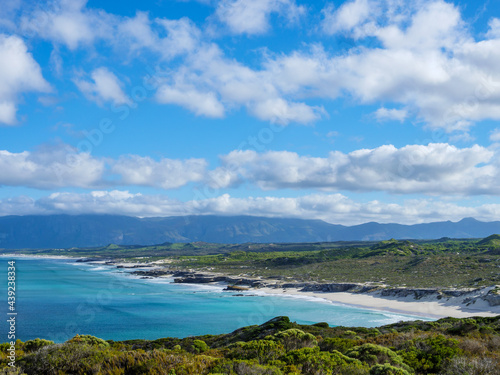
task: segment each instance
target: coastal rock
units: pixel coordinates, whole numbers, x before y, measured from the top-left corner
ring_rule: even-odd
[[[248,287],[244,287],[233,285],[228,285],[227,287],[222,290],[229,291],[246,291],[250,289]]]
[[[439,289],[435,288],[417,288],[419,289],[411,288],[391,288],[387,289],[383,289],[380,294],[385,297],[393,297],[404,298],[410,296],[417,300],[421,299],[421,298],[429,296],[433,296],[433,295],[437,297],[439,293]]]
[[[499,306],[500,304],[500,294],[498,294],[492,290],[490,291],[489,291],[487,295],[483,297],[484,300],[488,302],[490,306]]]
[[[305,284],[301,290],[307,292],[311,291],[328,292],[351,292],[356,291],[362,288],[363,286],[362,284],[350,283],[330,283],[326,284]]]

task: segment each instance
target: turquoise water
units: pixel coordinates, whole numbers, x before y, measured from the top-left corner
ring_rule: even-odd
[[[16,332],[18,338],[24,341],[38,337],[62,342],[77,334],[89,334],[106,339],[118,340],[133,339],[155,339],[163,337],[184,337],[194,335],[227,333],[243,326],[262,323],[276,316],[286,315],[299,323],[311,324],[322,321],[335,325],[372,327],[404,320],[423,319],[418,317],[356,308],[332,303],[318,298],[262,295],[239,297],[233,292],[222,291],[223,286],[190,285],[174,284],[168,279],[141,279],[133,276],[127,271],[105,266],[93,265],[62,259],[16,258],[16,307],[17,311]],[[7,262],[10,258],[0,257],[0,274],[2,299],[0,311],[3,317],[7,317]],[[6,319],[2,319],[2,332],[7,332]],[[0,336],[0,342],[8,342],[6,333]]]

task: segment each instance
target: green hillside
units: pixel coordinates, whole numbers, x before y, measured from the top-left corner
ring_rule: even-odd
[[[16,343],[16,370],[7,371],[9,343],[1,344],[0,365],[2,373],[36,375],[67,375],[71,374],[128,375],[221,375],[329,375],[334,374],[357,375],[410,375],[431,374],[454,375],[477,374],[497,374],[500,367],[500,317],[459,319],[447,318],[432,322],[415,321],[398,323],[375,328],[343,327],[330,327],[325,323],[302,325],[292,322],[286,317],[277,317],[261,325],[243,327],[229,334],[200,336],[184,338],[165,338],[154,340],[107,341],[88,335],[78,335],[62,344],[39,339]]]

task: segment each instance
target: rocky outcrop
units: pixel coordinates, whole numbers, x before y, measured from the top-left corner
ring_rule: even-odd
[[[487,295],[483,297],[484,300],[488,302],[490,306],[499,306],[500,304],[500,294],[497,293],[496,290],[491,290]]]
[[[307,284],[300,290],[308,292],[310,291],[327,292],[351,292],[359,290],[362,286],[361,284],[347,283],[328,283],[326,284]]]
[[[393,297],[404,298],[410,296],[417,300],[425,297],[434,295],[436,298],[440,290],[436,288],[425,288],[420,289],[408,288],[389,288],[387,289],[383,289],[380,294],[385,297]]]
[[[247,287],[238,286],[234,285],[228,285],[227,287],[222,290],[229,291],[246,291],[250,289]]]

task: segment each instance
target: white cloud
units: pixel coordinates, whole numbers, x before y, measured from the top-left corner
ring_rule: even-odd
[[[156,52],[163,58],[167,60],[193,51],[198,47],[202,34],[201,32],[192,21],[185,17],[177,20],[159,19],[150,20],[148,14],[144,12],[137,12],[134,18],[123,18],[117,25],[117,32],[120,38],[111,40],[111,43],[120,44],[133,51],[139,52],[147,49]],[[168,34],[164,37],[165,32]]]
[[[87,0],[59,0],[52,2],[48,5],[41,6],[31,14],[23,16],[21,23],[21,28],[25,33],[38,36],[59,43],[64,44],[73,51],[83,45],[90,46],[96,39],[107,38],[113,35],[113,26],[115,22],[114,17],[102,11],[87,10],[86,6]]]
[[[88,154],[75,152],[65,147],[56,147],[44,146],[34,152],[25,151],[20,153],[13,153],[6,151],[0,150],[0,169],[2,172],[0,176],[0,186],[22,186],[41,189],[50,189],[70,186],[87,188],[101,185],[105,167],[104,162],[93,158]]]
[[[362,104],[387,103],[387,105],[402,106],[430,127],[443,128],[448,132],[465,132],[477,121],[488,119],[500,119],[500,71],[497,62],[500,58],[500,40],[494,38],[476,42],[467,29],[461,17],[458,7],[440,0],[427,0],[400,7],[399,2],[385,1],[381,2],[363,1],[348,2],[334,13],[338,16],[343,9],[357,5],[362,8],[366,5],[379,7],[381,11],[372,11],[367,17],[355,16],[341,29],[352,28],[350,35],[355,41],[350,49],[329,54],[320,46],[314,45],[309,53],[295,52],[267,59],[266,68],[270,83],[289,95],[305,95],[312,97],[335,99],[346,95]]]
[[[318,43],[311,46],[309,51],[275,54],[267,50],[263,52],[264,61],[261,67],[249,66],[227,56],[210,38],[211,34],[200,29],[189,19],[151,19],[147,13],[139,12],[133,17],[116,16],[103,11],[87,8],[84,0],[58,0],[24,15],[21,29],[70,48],[90,47],[101,40],[121,53],[143,57],[149,51],[163,63],[168,62],[158,95],[161,102],[183,106],[198,115],[220,117],[234,109],[246,108],[250,114],[262,120],[286,124],[291,122],[310,123],[322,117],[323,109],[311,104],[312,99],[329,100],[346,97],[361,104],[377,104],[389,108],[402,108],[430,127],[444,129],[449,133],[467,132],[475,122],[487,119],[500,119],[500,38],[498,32],[500,22],[497,17],[490,20],[488,33],[481,39],[473,36],[462,18],[459,7],[441,0],[424,0],[416,2],[404,2],[397,0],[353,0],[345,2],[337,9],[327,6],[324,10],[323,30],[331,34],[344,33],[354,44],[346,50],[335,51]],[[234,33],[258,34],[267,31],[272,13],[293,20],[306,11],[293,0],[225,0],[217,4],[216,16]],[[403,112],[381,109],[377,115],[402,118]],[[12,118],[12,103],[2,103],[3,119]],[[200,104],[192,103],[199,98]]]
[[[259,153],[250,150],[234,151],[220,157],[220,164],[209,170],[206,159],[158,159],[135,155],[122,156],[116,159],[92,157],[89,153],[78,153],[68,145],[42,146],[33,152],[12,153],[8,151],[0,151],[0,185],[48,189],[66,187],[77,187],[89,189],[97,187],[144,186],[162,189],[175,189],[194,182],[217,189],[223,189],[247,182],[264,190],[289,189],[314,189],[322,191],[353,191],[357,192],[376,191],[400,194],[419,193],[433,196],[446,195],[500,195],[500,159],[495,151],[477,145],[461,149],[447,144],[408,145],[398,149],[391,145],[382,146],[374,149],[361,149],[346,153],[334,150],[325,158],[305,156],[286,151],[274,151]]]
[[[110,101],[117,105],[122,104],[131,104],[131,99],[127,97],[122,88],[122,84],[116,76],[106,68],[102,67],[94,70],[91,74],[91,78],[93,82],[81,79],[75,79],[74,81],[79,89],[87,98],[100,104],[104,102]]]
[[[215,118],[220,118],[224,116],[225,109],[218,99],[216,94],[214,92],[208,91],[203,92],[198,90],[192,85],[178,84],[180,85],[161,85],[156,94],[158,102],[166,104],[175,104],[184,107],[198,115]]]
[[[375,117],[380,121],[391,120],[402,122],[408,117],[408,111],[405,109],[388,109],[383,107],[378,109],[375,113]]]
[[[500,38],[500,19],[498,18],[493,18],[489,21],[489,25],[490,29],[488,30],[487,37],[491,38],[492,39],[496,39]]]
[[[347,154],[337,151],[331,152],[327,158],[303,156],[287,151],[259,153],[252,151],[234,151],[220,158],[222,166],[214,172],[222,177],[211,182],[214,187],[223,187],[247,181],[256,185],[263,189],[281,189],[285,188],[360,191],[381,191],[400,194],[417,193],[433,195],[460,194],[486,194],[499,195],[498,184],[500,180],[500,161],[492,151],[480,146],[461,149],[445,144],[430,144],[426,146],[414,145],[406,146],[398,149],[391,145],[370,149],[360,149]]]
[[[304,7],[296,5],[294,0],[221,0],[217,6],[216,14],[220,21],[226,24],[231,32],[235,34],[246,34],[250,35],[257,34],[264,34],[269,28],[269,18],[271,13],[277,13],[285,17],[291,22],[295,22],[305,11]]]
[[[0,33],[0,56],[7,57],[0,59],[0,123],[11,125],[15,124],[17,121],[16,117],[18,96],[23,93],[28,92],[47,92],[51,90],[50,86],[45,80],[42,75],[40,67],[29,52],[23,40],[16,36],[8,36]]]
[[[120,177],[118,184],[123,185],[134,185],[159,187],[165,189],[171,189],[183,186],[190,182],[201,181],[204,177],[206,172],[207,162],[203,159],[191,159],[183,160],[163,159],[156,161],[148,157],[141,157],[134,155],[119,157],[112,167],[111,172],[119,175]]]
[[[323,11],[324,18],[322,22],[322,28],[325,33],[329,34],[333,34],[344,31],[350,31],[355,27],[361,25],[370,18],[374,16],[375,5],[372,1],[366,0],[356,0],[352,1],[349,1],[342,4],[336,11],[332,5],[328,5]]]
[[[37,200],[23,196],[0,200],[0,215],[27,214],[113,214],[147,217],[197,215],[246,215],[270,217],[293,217],[305,219],[319,219],[335,224],[352,225],[375,221],[383,223],[393,223],[410,224],[448,220],[457,221],[465,217],[474,217],[479,220],[488,221],[497,221],[500,214],[500,204],[485,204],[474,206],[466,206],[451,202],[445,202],[429,199],[407,200],[399,204],[376,201],[358,202],[342,194],[315,194],[292,198],[264,197],[234,198],[227,194],[212,198],[182,202],[163,195],[146,195],[124,191],[113,190],[111,191],[95,191],[88,193],[71,193],[67,192],[55,193]]]
[[[322,108],[308,106],[304,103],[298,103],[288,102],[280,97],[258,102],[251,108],[252,113],[262,120],[285,125],[291,122],[302,123],[310,123],[320,118],[320,113],[323,112]]]
[[[296,102],[285,97],[279,88],[273,84],[273,79],[269,72],[254,70],[236,61],[227,59],[219,48],[215,45],[203,44],[193,53],[189,55],[182,68],[165,78],[158,89],[157,98],[160,102],[177,104],[189,109],[196,114],[212,117],[222,117],[227,109],[246,107],[249,112],[261,120],[287,125],[291,122],[302,123],[309,123],[319,118],[324,111],[322,107],[310,106],[302,102]]]
[[[204,179],[206,174],[207,162],[203,159],[193,159],[179,160],[162,158],[158,162],[150,158],[133,155],[123,156],[117,159],[107,158],[96,158],[87,153],[79,152],[68,145],[61,144],[57,145],[43,145],[33,152],[27,151],[16,153],[0,150],[0,186],[19,186],[42,189],[52,189],[66,187],[76,187],[90,189],[98,187],[119,186],[146,186],[164,189],[172,189],[180,187],[192,182],[198,182]]]

